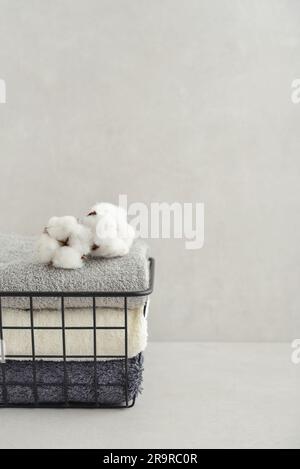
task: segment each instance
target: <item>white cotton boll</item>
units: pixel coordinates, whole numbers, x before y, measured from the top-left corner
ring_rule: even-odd
[[[118,228],[117,223],[114,217],[108,214],[100,217],[98,222],[96,226],[96,240],[97,238],[101,241],[102,239],[111,238],[117,238],[118,236]]]
[[[54,257],[53,258],[53,266],[57,268],[68,269],[77,269],[83,267],[83,263],[81,253],[71,247],[67,246],[63,246],[58,249],[55,253]]]
[[[52,262],[53,266],[58,268],[75,269],[82,267],[83,263],[82,258],[90,253],[91,248],[93,244],[93,235],[91,229],[79,223],[75,217],[71,216],[65,216],[63,217],[52,217],[49,221],[44,233],[41,238],[38,244],[38,258],[40,262]]]
[[[46,234],[42,234],[38,240],[37,245],[37,257],[39,262],[44,263],[50,263],[56,251],[59,247],[60,246],[57,240],[53,239],[49,235],[45,233]]]
[[[129,247],[123,240],[119,238],[118,233],[118,229],[117,222],[114,217],[109,214],[101,217],[97,225],[96,229],[96,233],[94,239],[94,245],[91,252],[92,256],[97,257],[108,257],[106,258],[114,257],[123,256],[129,253]]]
[[[127,212],[121,207],[107,203],[98,203],[91,208],[88,215],[83,219],[83,224],[91,230],[92,234],[92,248],[91,255],[95,257],[114,257],[127,255],[135,237],[135,230],[127,222]]]
[[[93,232],[94,231],[95,233],[96,226],[99,220],[99,218],[98,216],[94,216],[90,215],[91,216],[85,216],[82,220],[82,224]]]
[[[82,256],[88,255],[90,252],[91,248],[94,243],[93,242],[93,236],[91,230],[87,227],[80,224],[78,224],[78,225],[75,232],[71,234],[68,241],[68,245],[74,249],[81,253]]]
[[[76,218],[72,216],[65,216],[61,217],[52,217],[49,221],[46,228],[48,235],[60,242],[65,242],[69,237],[72,233],[76,232],[78,226],[78,222]]]
[[[127,255],[129,251],[128,247],[124,241],[118,238],[107,238],[102,240],[100,245],[96,249],[96,247],[91,251],[91,255],[94,257],[111,258],[115,257],[119,257]]]
[[[94,232],[96,232],[97,226],[100,220],[108,220],[113,221],[118,230],[120,225],[121,226],[127,225],[127,215],[125,210],[121,207],[112,204],[106,203],[98,203],[93,206],[90,210],[88,214],[83,220],[83,224],[88,227]]]
[[[128,247],[129,248],[131,247],[133,242],[135,238],[135,234],[136,234],[134,229],[130,224],[126,223],[127,224],[120,224],[118,227],[118,237],[124,241]]]
[[[119,206],[113,205],[115,204],[105,203],[97,203],[90,209],[88,217],[89,216],[94,217],[94,216],[98,217],[102,216],[106,216],[108,215],[114,217],[114,219],[119,221],[122,222],[127,221],[127,215],[126,210]]]

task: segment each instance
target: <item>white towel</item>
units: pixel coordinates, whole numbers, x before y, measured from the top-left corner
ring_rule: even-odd
[[[133,357],[145,350],[147,343],[147,320],[144,316],[142,307],[128,311],[128,358]],[[97,355],[103,355],[116,356],[125,354],[125,329],[105,330],[98,329],[96,343]],[[65,332],[66,355],[94,355],[94,330],[66,330]],[[34,330],[35,355],[53,355],[58,356],[63,354],[62,330]],[[31,338],[31,329],[21,330],[3,329],[3,336],[6,355],[32,355]],[[96,327],[123,327],[125,323],[124,311],[120,309],[106,308],[96,308]],[[91,308],[79,309],[65,309],[65,327],[93,327],[93,312]],[[54,310],[35,310],[34,315],[34,327],[61,327],[62,323],[61,312]],[[2,313],[3,319],[3,326],[30,326],[30,311],[8,309],[4,308]],[[48,360],[62,359],[57,357]],[[77,358],[82,361],[88,358]],[[22,361],[26,358],[18,358]]]

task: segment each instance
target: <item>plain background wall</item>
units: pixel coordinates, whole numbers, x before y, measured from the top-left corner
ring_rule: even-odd
[[[156,292],[152,299],[151,338],[155,340],[290,340],[300,335],[299,256],[299,234],[300,106],[291,103],[291,81],[300,76],[300,2],[296,0],[49,0],[0,0],[0,78],[5,79],[7,87],[7,104],[0,104],[0,229],[5,232],[38,233],[50,215],[83,214],[90,205],[99,200],[116,202],[119,193],[128,194],[129,201],[204,202],[206,211],[205,228],[205,246],[199,251],[186,251],[182,241],[151,241],[152,251],[157,260]]]

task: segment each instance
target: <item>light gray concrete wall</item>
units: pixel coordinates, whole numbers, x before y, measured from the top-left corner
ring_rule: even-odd
[[[96,200],[116,201],[119,193],[128,194],[129,201],[204,202],[206,207],[205,246],[200,251],[186,251],[181,241],[151,241],[153,253],[157,260],[156,290],[152,301],[151,338],[158,340],[285,340],[300,336],[299,256],[299,197],[300,145],[299,141],[300,105],[291,104],[291,80],[300,76],[300,2],[296,0],[53,0],[0,0],[0,79],[5,79],[7,90],[7,104],[0,104],[0,230],[6,232],[37,233],[49,216],[71,213],[80,215]]]

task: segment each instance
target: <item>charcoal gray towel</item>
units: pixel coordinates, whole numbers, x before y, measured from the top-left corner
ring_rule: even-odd
[[[124,360],[110,360],[105,362],[97,362],[97,396],[99,404],[114,405],[124,405],[125,399]],[[32,361],[8,361],[0,366],[5,366],[6,385],[5,389],[8,403],[21,405],[34,404],[33,377]],[[36,361],[36,376],[38,384],[37,391],[39,402],[45,404],[64,404],[66,397],[63,386],[64,378],[64,366],[63,362]],[[66,362],[67,380],[67,400],[72,403],[91,404],[95,402],[94,362]],[[128,397],[130,402],[141,391],[143,368],[143,356],[141,354],[128,360]],[[0,406],[4,404],[4,390],[2,373],[0,368]]]
[[[98,259],[92,258],[86,261],[83,269],[71,270],[58,269],[40,264],[36,260],[35,248],[36,238],[16,235],[8,235],[0,234],[0,291],[58,291],[70,292],[83,291],[93,292],[106,291],[142,291],[147,289],[149,285],[149,274],[148,247],[146,243],[140,240],[135,241],[128,255],[122,257],[110,259]],[[4,306],[14,308],[25,309],[29,308],[29,298],[18,298],[3,298]],[[34,302],[34,307],[39,309],[50,308],[58,308],[60,304],[58,299],[52,298],[37,298]],[[125,299],[119,298],[97,298],[97,306],[123,307]],[[91,298],[66,298],[66,307],[89,307],[91,303]],[[128,306],[132,308],[143,304],[145,298],[128,299]]]

